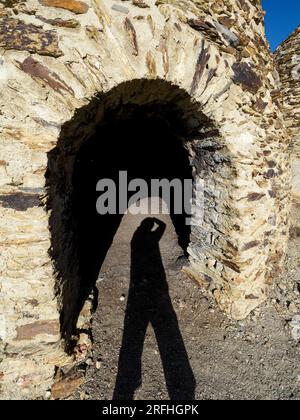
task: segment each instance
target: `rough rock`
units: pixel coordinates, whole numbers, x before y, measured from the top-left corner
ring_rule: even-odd
[[[277,50],[275,54],[276,61],[282,85],[282,91],[284,98],[284,107],[285,119],[291,140],[290,148],[291,150],[291,159],[293,183],[293,196],[296,201],[300,202],[300,129],[299,131],[300,123],[300,26],[293,33]]]
[[[51,397],[54,399],[65,399],[67,398],[74,393],[74,391],[80,387],[84,382],[84,375],[79,375],[77,374],[70,377],[65,378],[57,382],[52,386],[51,391]]]
[[[65,9],[70,11],[76,14],[83,14],[87,12],[88,10],[88,5],[85,3],[81,1],[73,0],[40,0],[40,2],[43,6],[59,8]]]
[[[42,55],[48,55],[54,57],[58,57],[62,55],[62,53],[58,45],[58,37],[56,32],[52,31],[46,31],[40,27],[32,24],[26,24],[19,20],[11,18],[4,18],[0,20],[0,46],[6,50],[14,50],[27,51],[31,53],[36,53]]]

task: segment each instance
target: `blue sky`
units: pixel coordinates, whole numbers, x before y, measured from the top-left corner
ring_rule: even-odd
[[[266,18],[266,30],[268,39],[271,45],[272,50],[275,50],[300,24],[300,0],[262,0],[262,4],[264,9],[267,13]]]

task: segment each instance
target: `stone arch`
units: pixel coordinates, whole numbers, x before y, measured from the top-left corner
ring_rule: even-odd
[[[1,249],[0,271],[1,277],[0,302],[4,312],[0,317],[0,352],[6,355],[1,362],[0,377],[4,397],[40,397],[51,385],[55,368],[72,365],[74,358],[63,351],[60,328],[61,292],[60,272],[54,271],[49,230],[49,219],[64,209],[67,200],[62,185],[68,180],[63,174],[72,168],[74,149],[90,136],[104,117],[102,108],[112,109],[118,95],[126,103],[148,104],[157,101],[170,105],[176,103],[183,121],[191,120],[191,127],[187,129],[199,149],[190,150],[199,174],[206,178],[206,205],[208,209],[202,228],[196,227],[190,250],[189,274],[207,285],[223,310],[233,318],[242,319],[263,301],[284,253],[289,199],[289,170],[286,133],[282,119],[273,62],[264,39],[263,14],[259,2],[235,1],[214,7],[205,1],[193,2],[147,1],[149,7],[141,8],[129,2],[117,6],[110,0],[94,1],[76,2],[63,2],[67,9],[57,7],[59,2],[33,0],[26,3],[10,2],[14,7],[0,8],[1,21],[0,52],[0,210]],[[87,306],[79,319],[84,328],[91,312]],[[232,19],[223,16],[220,10],[227,10]],[[63,170],[53,179],[56,166]],[[54,180],[45,190],[45,175],[47,180]],[[196,133],[199,121],[204,130]]]
[[[211,258],[207,253],[211,246],[207,241],[213,231],[217,232],[218,222],[213,223],[208,218],[208,213],[217,212],[224,214],[226,210],[230,211],[231,206],[228,193],[224,188],[224,179],[234,180],[236,173],[230,154],[215,125],[201,111],[198,103],[190,98],[187,92],[172,84],[163,80],[148,80],[144,79],[123,83],[105,94],[99,95],[86,107],[78,111],[72,120],[63,127],[57,145],[48,155],[47,183],[48,187],[48,209],[51,213],[50,228],[52,235],[52,243],[51,252],[58,277],[57,293],[60,297],[63,335],[69,338],[75,332],[80,312],[85,313],[86,320],[82,314],[78,330],[89,325],[90,318],[88,308],[84,304],[91,305],[92,287],[82,292],[84,296],[80,296],[81,275],[79,273],[77,252],[78,240],[74,231],[76,223],[72,218],[73,172],[76,158],[82,146],[103,125],[120,120],[131,120],[139,108],[142,114],[147,112],[164,120],[178,136],[182,137],[188,154],[195,179],[204,180],[211,189],[205,198],[205,213],[207,217],[202,227],[200,218],[197,226],[192,226],[192,238],[188,251],[192,264],[187,270],[197,276],[200,281],[212,282],[205,270],[206,263],[201,258]],[[196,205],[202,206],[202,197],[195,194]],[[222,235],[222,220],[218,236]],[[192,265],[204,267],[199,271]],[[94,141],[101,142],[101,138],[95,137]],[[130,143],[130,138],[123,141]],[[106,159],[114,159],[110,155]],[[201,247],[207,248],[204,252]],[[169,154],[172,155],[172,147]]]

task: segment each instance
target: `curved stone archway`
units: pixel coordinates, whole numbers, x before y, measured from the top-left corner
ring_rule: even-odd
[[[116,142],[110,155],[106,155],[105,139],[102,139],[101,127],[115,126],[122,121],[129,121],[134,127],[143,119],[146,128],[148,118],[150,128],[158,117],[162,123],[161,131],[166,123],[169,130],[183,141],[184,146],[187,151],[195,183],[203,179],[206,185],[205,210],[205,220],[193,221],[191,241],[188,250],[191,265],[185,269],[203,283],[213,283],[212,277],[218,278],[214,288],[221,290],[226,280],[225,266],[232,268],[236,263],[231,257],[224,264],[224,248],[210,242],[213,231],[216,238],[224,237],[223,242],[234,243],[234,239],[228,236],[223,227],[226,219],[229,224],[230,214],[235,212],[230,199],[230,184],[235,182],[236,172],[229,152],[216,127],[201,111],[197,102],[193,102],[187,92],[166,81],[146,79],[123,83],[108,93],[96,98],[86,107],[80,110],[74,118],[63,127],[57,146],[49,153],[48,161],[47,182],[49,195],[48,210],[51,211],[50,228],[52,235],[52,253],[58,277],[58,293],[62,298],[63,330],[69,338],[75,328],[79,313],[88,297],[92,292],[92,285],[97,279],[92,280],[90,287],[84,291],[84,298],[79,297],[82,281],[79,267],[75,261],[80,261],[78,254],[78,235],[73,231],[78,223],[73,217],[74,209],[73,201],[74,189],[74,166],[82,146],[93,136],[93,142],[98,144],[97,154],[101,154],[101,142],[105,160],[111,160],[110,166],[114,167],[120,145]],[[195,206],[199,207],[198,212],[194,212],[202,215],[203,198],[201,189],[199,197],[195,191]],[[141,123],[140,128],[140,142],[147,136]],[[121,140],[130,146],[131,140],[129,136]],[[85,321],[81,318],[83,325],[89,325],[89,315]],[[219,222],[216,217],[218,213],[224,216]],[[169,156],[174,152],[170,143]],[[102,178],[107,177],[108,173],[102,172]],[[218,265],[218,270],[214,271],[213,265]],[[94,186],[94,209],[96,199]],[[126,149],[122,154],[126,160]],[[218,262],[214,253],[220,256]],[[155,169],[151,177],[155,179]],[[232,251],[228,245],[228,255]],[[101,228],[97,235],[101,237]],[[228,190],[224,187],[228,182]],[[158,163],[153,161],[154,167]],[[165,162],[166,169],[169,162]],[[97,182],[95,178],[93,185]]]
[[[14,34],[10,37],[0,36],[1,99],[0,134],[1,293],[0,298],[4,310],[0,318],[0,351],[6,355],[1,364],[2,395],[29,398],[42,395],[52,383],[54,369],[72,362],[72,357],[64,353],[61,339],[60,316],[65,288],[61,287],[64,276],[56,265],[64,249],[53,247],[53,230],[49,234],[49,218],[59,215],[56,227],[62,235],[66,230],[61,223],[68,211],[68,196],[72,187],[70,183],[74,159],[79,148],[96,130],[97,126],[131,106],[146,106],[163,111],[173,121],[172,112],[179,116],[197,177],[205,178],[205,202],[204,225],[194,227],[189,251],[190,259],[189,273],[201,282],[208,282],[221,308],[234,318],[242,319],[266,298],[267,288],[281,261],[285,245],[289,196],[289,168],[286,150],[287,144],[276,89],[273,63],[264,39],[263,14],[259,4],[247,1],[235,1],[218,9],[207,2],[145,2],[147,7],[139,7],[138,3],[112,1],[58,2],[34,0],[15,6],[13,15],[11,8],[0,9],[3,27]],[[89,308],[84,308],[80,321],[84,324],[90,315]],[[220,10],[228,11],[232,19],[227,20]],[[45,190],[45,176],[49,186]]]

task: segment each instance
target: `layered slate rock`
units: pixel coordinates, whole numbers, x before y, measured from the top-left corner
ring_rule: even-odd
[[[40,3],[44,6],[50,7],[61,8],[72,12],[76,14],[83,14],[87,12],[88,10],[88,5],[85,3],[81,1],[73,0],[40,0]]]
[[[59,91],[64,91],[74,94],[73,90],[62,80],[60,79],[59,75],[52,71],[48,69],[48,68],[32,58],[33,57],[27,57],[24,61],[20,66],[21,69],[35,79],[39,79],[45,83],[53,89]]]
[[[291,139],[291,145],[290,145],[292,157],[293,179],[293,192],[294,198],[298,201],[300,201],[300,26],[293,33],[277,50],[275,54],[277,64],[282,84],[282,91],[284,98],[284,105],[285,119]]]
[[[245,89],[255,94],[257,93],[262,84],[262,82],[259,76],[252,70],[251,66],[247,63],[235,63],[232,68],[234,72],[233,81],[238,84],[239,84]]]
[[[1,19],[0,20],[0,46],[6,50],[14,49],[15,50],[26,51],[43,55],[47,55],[55,57],[61,56],[62,54],[58,44],[58,34],[54,31],[48,30],[48,31],[38,26],[31,24],[25,24],[22,20],[6,17]]]

